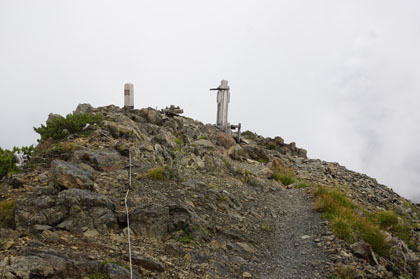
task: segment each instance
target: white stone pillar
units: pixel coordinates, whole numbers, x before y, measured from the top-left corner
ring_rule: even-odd
[[[220,86],[216,89],[218,89],[217,98],[218,107],[217,114],[217,120],[216,124],[223,130],[226,132],[230,133],[230,126],[228,122],[228,105],[230,101],[230,90],[228,85],[228,81],[224,80],[222,80]]]
[[[124,107],[132,109],[134,109],[134,89],[133,84],[129,83],[126,83],[124,86]]]

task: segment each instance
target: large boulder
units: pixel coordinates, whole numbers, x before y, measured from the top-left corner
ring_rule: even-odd
[[[233,136],[226,133],[220,132],[218,132],[217,135],[214,140],[217,145],[222,146],[226,149],[228,149],[233,146],[236,145],[236,141],[234,140]]]
[[[106,233],[111,229],[116,229],[118,225],[117,219],[114,213],[115,209],[114,203],[106,196],[101,194],[85,190],[73,188],[59,192],[58,195],[46,195],[41,192],[37,192],[25,200],[18,200],[15,213],[16,225],[19,228],[34,228],[38,225],[45,225],[62,229],[74,232],[82,232],[84,228],[91,229],[95,229],[102,233]]]
[[[43,278],[59,279],[60,278],[80,278],[84,275],[94,273],[95,270],[99,269],[99,263],[97,262],[87,260],[85,257],[79,257],[70,253],[63,252],[63,251],[47,249],[48,250],[42,249],[25,248],[22,255],[9,257],[5,257],[0,263],[0,270],[2,270],[2,278],[7,279],[20,279]]]
[[[180,206],[163,206],[152,204],[149,204],[137,207],[130,212],[130,221],[131,227],[136,233],[151,237],[160,238],[164,237],[169,233],[189,228],[191,221],[191,215],[188,210]]]
[[[111,171],[120,169],[124,168],[127,164],[124,157],[121,156],[120,153],[115,150],[97,150],[85,149],[83,150],[77,150],[74,154],[77,159],[88,164],[98,171]]]
[[[51,163],[50,176],[55,183],[66,188],[93,189],[93,172],[87,168],[83,168],[75,163],[64,161],[59,160],[55,160]]]

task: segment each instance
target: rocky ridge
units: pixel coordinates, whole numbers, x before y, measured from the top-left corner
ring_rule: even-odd
[[[166,114],[151,108],[132,110],[111,106],[95,108],[83,103],[76,108],[75,114],[89,113],[103,115],[103,121],[88,127],[89,135],[72,134],[60,141],[44,140],[39,143],[34,154],[21,173],[10,175],[1,181],[0,202],[13,204],[13,218],[0,228],[0,278],[129,278],[128,266],[127,223],[124,205],[124,198],[129,185],[129,154],[132,162],[132,183],[128,201],[133,253],[134,278],[307,278],[340,278],[340,270],[349,267],[352,271],[351,278],[419,278],[419,253],[415,251],[419,244],[419,206],[406,200],[368,176],[350,171],[340,165],[307,158],[305,149],[297,148],[295,143],[286,144],[281,137],[265,138],[248,131],[242,134],[241,142],[215,128],[186,117]],[[410,232],[415,240],[410,246],[395,235],[386,233],[393,252],[389,257],[379,257],[364,243],[349,244],[335,237],[329,225],[313,207],[314,196],[311,187],[300,188],[297,182],[286,186],[274,177],[277,168],[291,169],[299,181],[312,185],[334,186],[340,188],[355,202],[370,212],[393,210],[414,224]]]

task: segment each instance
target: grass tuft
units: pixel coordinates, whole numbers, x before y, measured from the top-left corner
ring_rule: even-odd
[[[156,167],[151,169],[146,172],[145,177],[152,180],[165,180],[165,178],[164,169],[161,167]]]
[[[175,138],[174,142],[178,145],[180,146],[185,144],[184,143],[183,140],[179,138]]]
[[[292,168],[288,168],[284,167],[285,168],[279,168],[274,170],[273,173],[273,179],[277,181],[280,181],[283,185],[287,185],[286,186],[296,182],[294,170]]]
[[[369,243],[374,251],[381,256],[388,256],[390,245],[385,241],[385,235],[380,231],[380,227],[367,218],[360,214],[356,205],[346,197],[344,193],[338,189],[330,188],[319,186],[314,191],[315,196],[316,194],[315,207],[318,211],[323,212],[323,217],[331,221],[332,230],[334,231],[338,238],[342,239],[348,243],[352,243],[361,239]]]
[[[0,202],[0,228],[11,228],[13,229],[15,225],[15,220],[14,218],[16,206],[16,200],[6,200]]]

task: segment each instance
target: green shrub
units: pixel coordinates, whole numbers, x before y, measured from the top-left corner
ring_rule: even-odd
[[[275,150],[277,147],[278,146],[274,143],[272,142],[268,144],[267,147],[269,150]]]
[[[86,114],[68,114],[65,118],[63,117],[56,118],[51,120],[46,123],[46,126],[42,124],[37,128],[34,127],[35,132],[41,135],[41,140],[45,140],[51,138],[56,140],[64,138],[70,134],[74,134],[78,133],[85,134],[89,132],[83,132],[83,128],[88,124],[94,124],[103,119],[102,115],[92,114]]]
[[[200,135],[198,138],[198,140],[203,139],[207,139],[209,138],[205,135]]]
[[[14,228],[15,224],[14,217],[16,206],[16,200],[6,200],[0,202],[0,228]]]
[[[19,148],[14,146],[13,150],[9,150],[0,148],[0,179],[10,173],[18,172],[19,170],[17,166],[16,165],[16,161],[14,157],[14,153],[17,152],[22,152],[26,155],[31,155],[34,149],[33,145],[31,145],[31,146]]]
[[[183,231],[182,235],[176,240],[184,244],[187,244],[193,241],[194,240],[194,236],[192,234],[192,230],[188,228],[187,228]]]
[[[165,180],[164,169],[161,167],[158,167],[151,169],[146,172],[145,177],[154,180]]]

